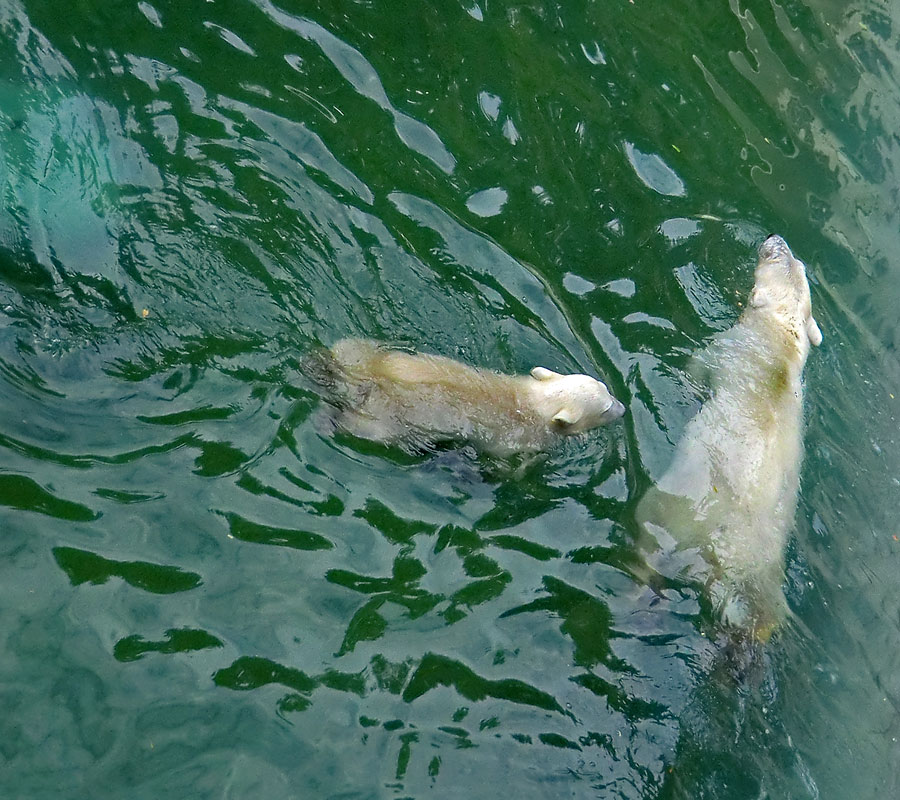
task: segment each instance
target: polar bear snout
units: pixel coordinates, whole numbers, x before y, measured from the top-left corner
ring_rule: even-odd
[[[610,422],[620,418],[625,414],[626,409],[623,403],[612,397],[612,401],[610,406],[604,413],[604,418],[606,422]]]
[[[792,259],[792,254],[790,248],[782,237],[776,234],[770,234],[761,245],[759,249],[759,257],[761,261],[773,261],[783,259]]]
[[[603,398],[598,404],[598,411],[603,421],[602,424],[606,424],[620,418],[624,415],[626,409],[622,403],[609,393],[607,388],[604,383],[597,381],[602,389]]]

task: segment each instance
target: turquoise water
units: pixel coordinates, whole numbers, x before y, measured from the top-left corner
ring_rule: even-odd
[[[391,798],[423,797],[800,798],[892,797],[900,791],[897,540],[900,275],[897,264],[900,100],[896,8],[876,2],[664,4],[655,3],[463,4],[203,2],[1,2],[0,7],[0,465],[1,792],[4,797]],[[722,668],[707,609],[689,586],[672,602],[656,603],[642,582],[633,511],[643,491],[665,470],[681,431],[701,401],[685,371],[690,354],[735,320],[751,284],[756,247],[768,232],[780,232],[809,267],[815,314],[826,338],[807,363],[806,461],[784,584],[794,617],[744,677]],[[348,335],[380,338],[514,373],[539,365],[600,375],[630,410],[622,421],[520,466],[480,460],[465,451],[418,458],[320,430],[316,396],[300,371],[304,352]]]

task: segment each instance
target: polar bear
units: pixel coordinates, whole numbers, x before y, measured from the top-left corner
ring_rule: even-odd
[[[711,397],[688,424],[668,470],[637,504],[637,522],[660,544],[658,570],[669,578],[674,571],[705,580],[716,612],[728,628],[746,631],[758,642],[766,642],[789,612],[783,591],[785,543],[795,515],[802,455],[803,403],[802,373],[811,345],[820,345],[823,336],[811,312],[810,292],[804,267],[781,237],[772,234],[761,246],[748,306],[734,326],[719,337],[701,358],[711,375]]]
[[[322,354],[310,374],[326,391],[326,400],[335,408],[335,425],[356,436],[387,444],[395,444],[410,452],[427,450],[442,442],[471,443],[482,452],[501,457],[547,449],[557,435],[578,434],[621,417],[626,410],[602,382],[586,375],[561,375],[543,367],[535,367],[529,376],[513,376],[475,368],[445,357],[404,352],[370,340],[344,338]]]

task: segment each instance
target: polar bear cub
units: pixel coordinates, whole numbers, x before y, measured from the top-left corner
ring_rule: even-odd
[[[546,449],[557,435],[578,434],[621,417],[625,410],[602,382],[586,375],[561,375],[543,367],[535,367],[529,376],[512,376],[472,367],[445,357],[404,352],[370,340],[343,339],[326,352],[314,377],[326,389],[327,400],[336,408],[335,425],[356,436],[388,444],[396,444],[411,452],[431,448],[441,442],[469,442],[482,451],[500,457]]]
[[[810,293],[804,266],[780,236],[772,235],[760,246],[754,286],[747,307],[734,327],[719,337],[702,358],[711,373],[711,396],[686,428],[669,469],[639,503],[636,514],[639,523],[654,536],[665,556],[660,572],[683,572],[706,580],[712,603],[724,624],[748,631],[756,641],[766,641],[788,612],[783,590],[785,545],[795,514],[802,457],[803,401],[802,373],[811,345],[820,345],[823,336],[811,312]]]

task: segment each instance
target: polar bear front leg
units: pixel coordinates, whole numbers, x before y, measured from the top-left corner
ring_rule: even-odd
[[[351,409],[346,409],[338,412],[334,419],[338,428],[354,436],[385,444],[389,444],[396,441],[399,437],[399,432],[396,425],[389,420],[379,419],[367,414]]]

